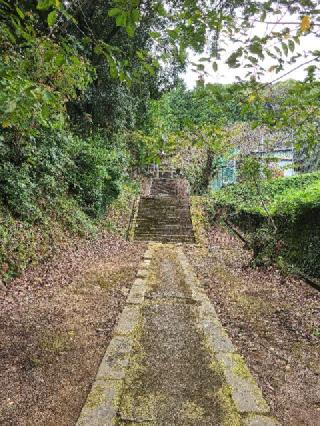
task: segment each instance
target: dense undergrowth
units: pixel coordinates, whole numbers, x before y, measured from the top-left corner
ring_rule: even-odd
[[[38,211],[37,219],[20,219],[14,216],[9,210],[2,207],[0,214],[0,238],[1,242],[0,249],[1,279],[5,282],[20,274],[27,268],[51,257],[56,253],[71,244],[76,244],[79,239],[97,238],[102,231],[107,230],[125,236],[133,200],[139,190],[138,183],[128,181],[119,184],[118,189],[120,195],[114,200],[109,199],[108,211],[99,217],[88,215],[78,202],[65,194],[55,199]]]
[[[28,135],[18,132],[16,126],[4,129],[0,138],[0,155],[1,159],[0,176],[0,261],[1,279],[5,282],[18,275],[29,266],[48,257],[68,242],[75,238],[92,236],[105,225],[105,217],[112,204],[117,198],[129,180],[128,172],[131,162],[130,154],[121,137],[116,134],[109,136],[101,131],[87,136],[79,136],[67,122],[62,128],[48,127],[38,122],[34,134]]]
[[[244,183],[231,186],[210,194],[209,208],[212,220],[227,219],[244,232],[254,253],[254,264],[260,264],[277,263],[284,271],[299,271],[308,276],[320,278],[320,172],[303,174],[288,178],[280,178],[268,181],[262,181],[255,184]]]
[[[144,147],[136,144],[128,136],[144,117],[146,106],[152,91],[157,93],[159,76],[150,65],[149,72],[137,58],[136,50],[144,49],[149,41],[150,21],[142,22],[136,35],[120,29],[114,17],[107,15],[113,1],[79,4],[40,0],[33,2],[0,2],[0,254],[0,281],[7,282],[33,264],[42,261],[66,245],[84,237],[92,237],[102,229],[114,225],[108,216],[119,207],[125,212],[137,187],[130,180],[130,171],[144,162]],[[111,54],[111,41],[115,37],[116,51]],[[122,54],[126,57],[126,65],[121,62]],[[90,37],[85,37],[90,25]],[[135,48],[130,47],[129,40],[134,44]]]
[[[216,207],[220,205],[225,207],[229,207],[233,212],[241,212],[256,213],[263,216],[272,215],[285,215],[293,217],[298,215],[306,209],[320,207],[320,172],[307,173],[286,178],[280,178],[262,181],[255,183],[242,183],[228,186],[219,191],[215,191],[211,193],[211,197]]]

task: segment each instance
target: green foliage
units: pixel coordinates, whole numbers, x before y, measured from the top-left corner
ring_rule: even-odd
[[[14,215],[29,221],[41,220],[41,210],[44,203],[51,202],[65,193],[74,196],[80,206],[89,214],[93,216],[100,216],[104,214],[109,204],[118,194],[118,185],[124,175],[124,159],[125,153],[119,150],[107,148],[105,140],[98,136],[84,140],[59,131],[47,133],[43,132],[35,139],[32,145],[27,144],[19,146],[14,149],[4,144],[0,144],[2,163],[0,170],[0,186],[2,203],[8,207]]]
[[[67,135],[58,131],[49,133],[43,131],[34,139],[32,145],[27,143],[15,145],[2,142],[0,144],[0,154],[1,160],[0,173],[1,203],[5,206],[9,208],[13,215],[31,222],[41,219],[41,205],[43,198],[49,200],[61,195],[66,188],[64,180],[64,176],[70,163],[70,159],[67,153],[66,148],[68,141]]]
[[[319,193],[320,171],[313,173],[303,174],[285,178],[280,178],[261,181],[261,192],[271,215],[291,215],[298,214],[304,207],[309,208],[318,206],[319,200]],[[232,185],[211,193],[212,201],[217,205],[226,206],[235,212],[257,213],[263,216],[267,215],[261,204],[261,195],[257,193],[255,183],[251,182]]]
[[[255,183],[246,183],[230,186],[211,194],[209,210],[215,219],[222,214],[245,232],[253,252],[253,261],[255,265],[265,265],[274,262],[287,271],[297,269],[312,277],[320,277],[320,244],[319,224],[320,198],[320,172],[299,175],[288,178],[280,178],[261,182],[261,193],[257,192]],[[260,202],[262,193],[264,205]]]
[[[30,165],[25,164],[21,167],[17,167],[11,163],[3,163],[0,174],[1,184],[1,197],[3,201],[11,210],[14,214],[22,218],[29,219],[38,217],[40,215],[40,211],[35,201],[35,195],[36,185],[32,180],[30,174]]]
[[[261,183],[262,179],[270,179],[272,176],[270,169],[266,163],[255,158],[251,156],[247,156],[241,163],[239,169],[239,179],[256,186]]]
[[[75,139],[71,148],[71,157],[73,164],[67,178],[69,185],[69,190],[87,213],[92,216],[101,216],[106,212],[107,206],[119,195],[119,186],[123,173],[124,164],[123,163],[122,153],[114,149],[106,149],[104,140],[96,136],[95,138],[88,138],[87,140]]]
[[[160,97],[174,86],[186,64],[188,48],[204,55],[195,66],[200,73],[204,72],[204,63],[214,60],[214,69],[218,68],[220,57],[219,37],[227,36],[232,42],[240,31],[244,36],[242,46],[237,45],[228,62],[230,66],[237,66],[244,59],[250,72],[258,76],[263,72],[258,62],[267,54],[275,60],[277,70],[281,70],[285,61],[295,60],[300,56],[292,54],[301,36],[314,30],[316,2],[284,4],[272,1],[267,4],[235,2],[204,2],[200,0],[169,0],[165,6],[157,0],[143,2],[136,0],[83,0],[79,2],[64,2],[60,0],[0,1],[0,204],[3,220],[0,262],[9,262],[11,272],[19,262],[25,268],[34,254],[28,255],[24,241],[28,241],[31,253],[37,253],[42,236],[48,247],[55,237],[49,222],[54,223],[62,232],[83,233],[95,226],[96,218],[101,218],[118,194],[130,168],[159,160],[160,152],[164,150],[182,160],[185,173],[199,190],[207,187],[216,157],[229,150],[230,125],[241,120],[280,126],[292,126],[295,120],[287,112],[290,108],[294,117],[299,111],[300,126],[295,127],[301,143],[315,141],[316,122],[307,119],[316,103],[319,88],[315,81],[316,65],[308,69],[307,85],[295,87],[292,93],[288,88],[286,101],[265,93],[258,97],[252,96],[249,85],[207,85],[189,93],[182,85]],[[296,34],[273,33],[263,38],[249,35],[252,22],[268,13],[277,14],[279,7],[292,14],[299,10],[301,23]],[[197,151],[197,165],[193,167],[187,153]],[[275,39],[281,47],[276,46],[268,52],[267,44]],[[271,114],[266,114],[266,102],[276,105]],[[7,224],[13,236],[14,243],[11,251]],[[294,92],[299,90],[298,100],[294,100]],[[38,225],[45,234],[36,233]],[[183,156],[177,153],[182,146]]]
[[[136,24],[140,21],[141,15],[139,8],[139,0],[133,0],[129,1],[125,0],[114,0],[113,2],[116,7],[113,8],[108,11],[108,15],[111,17],[115,17],[117,26],[125,28],[127,33],[131,37],[133,37],[136,29]]]
[[[272,214],[277,215],[282,215],[287,217],[293,220],[296,216],[301,215],[306,211],[309,211],[313,209],[318,209],[320,206],[320,176],[318,173],[318,179],[314,182],[307,185],[301,188],[291,188],[278,195],[273,202],[271,210]]]
[[[36,135],[40,127],[53,128],[62,128],[65,121],[65,106],[67,102],[77,97],[77,92],[85,89],[91,81],[90,67],[86,62],[77,56],[71,47],[62,47],[47,39],[39,39],[36,43],[24,50],[24,55],[14,54],[4,56],[0,66],[0,124],[6,131],[5,136],[14,138],[16,141],[24,137]]]
[[[277,242],[277,238],[276,234],[275,229],[266,223],[256,229],[255,232],[251,232],[249,236],[249,245],[253,252],[252,265],[257,266],[264,266],[269,265],[277,261],[278,254],[275,248]]]
[[[138,31],[137,23],[140,19],[137,2],[128,9],[128,2],[122,2],[127,16],[127,22],[112,24],[114,17],[107,17],[111,2],[102,1],[94,5],[90,2],[74,5],[58,1],[40,0],[35,2],[17,2],[15,7],[9,2],[0,2],[0,42],[1,50],[0,73],[0,228],[0,267],[6,280],[19,273],[36,260],[37,256],[49,255],[53,246],[75,235],[86,235],[93,232],[123,187],[123,182],[127,179],[129,169],[140,155],[139,149],[135,151],[126,138],[127,130],[135,127],[138,120],[143,121],[143,109],[152,89],[157,91],[157,76],[150,77],[158,67],[145,50],[148,41],[148,23],[140,23]],[[116,43],[109,43],[114,36],[118,36]],[[93,28],[87,38],[88,25]],[[141,74],[145,79],[139,81]]]
[[[206,191],[214,167],[213,163],[215,158],[228,152],[230,148],[230,138],[233,131],[230,126],[240,117],[240,107],[236,105],[236,97],[240,93],[237,85],[222,85],[216,84],[198,88],[188,91],[182,81],[174,89],[166,93],[158,100],[149,102],[148,119],[144,126],[145,139],[150,142],[146,145],[150,146],[153,139],[153,149],[149,149],[150,158],[160,159],[155,155],[162,151],[169,155],[174,164],[190,182],[193,192],[198,193]]]
[[[221,128],[239,120],[241,108],[236,99],[242,95],[242,90],[236,85],[209,84],[204,87],[197,88],[191,91],[187,90],[184,84],[180,82],[174,89],[164,94],[160,99],[149,104],[149,119],[147,129],[159,129],[162,133],[167,134],[182,131],[187,131],[198,126],[211,125]]]
[[[298,81],[290,80],[275,84],[271,86],[257,85],[253,89],[252,93],[242,105],[241,115],[249,117],[254,127],[265,125],[272,130],[281,130],[289,131],[294,135],[293,140],[296,149],[301,149],[302,147],[313,148],[318,142],[318,125],[320,114],[319,95],[320,97],[320,86],[319,81],[311,74],[304,82]]]

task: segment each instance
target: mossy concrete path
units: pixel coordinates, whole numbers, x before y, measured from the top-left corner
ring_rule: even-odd
[[[143,322],[139,338],[134,346],[133,355],[119,411],[119,423],[123,424],[144,422],[165,425],[221,424],[226,410],[221,392],[223,388],[223,380],[221,372],[213,365],[197,327],[195,308],[197,303],[192,297],[191,292],[183,278],[183,273],[174,248],[157,248],[155,258],[152,264],[149,286],[142,309]]]
[[[269,415],[269,408],[262,396],[261,392],[241,357],[226,334],[211,304],[189,264],[180,245],[154,243],[150,245],[141,268],[130,292],[126,306],[114,331],[114,336],[99,369],[96,380],[78,422],[78,426],[105,425],[208,425],[235,426],[240,425],[263,426],[274,426],[279,424]]]

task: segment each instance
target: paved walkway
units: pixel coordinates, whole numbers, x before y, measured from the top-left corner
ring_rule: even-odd
[[[149,422],[160,425],[220,424],[224,410],[223,403],[219,395],[223,382],[221,373],[210,367],[210,358],[197,329],[195,311],[196,302],[192,299],[191,290],[187,288],[175,250],[171,248],[156,250],[155,260],[152,265],[152,277],[142,310],[143,326],[139,340],[134,348],[134,356],[120,408],[120,425],[129,422]]]
[[[150,244],[140,271],[129,295],[127,304],[114,331],[114,336],[99,369],[96,380],[78,422],[78,426],[127,425],[169,425],[274,426],[279,424],[269,415],[269,408],[262,396],[261,392],[245,364],[225,332],[211,304],[184,255],[182,245]]]

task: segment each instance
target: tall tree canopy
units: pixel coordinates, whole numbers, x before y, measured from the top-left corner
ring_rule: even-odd
[[[294,63],[302,56],[295,49],[301,38],[309,33],[319,37],[320,18],[317,13],[318,1],[239,1],[169,0],[165,2],[154,0],[98,0],[94,2],[86,0],[63,1],[59,0],[0,0],[0,44],[1,52],[0,75],[0,122],[6,155],[24,162],[27,155],[19,152],[35,139],[39,142],[44,140],[43,131],[51,131],[51,136],[59,131],[88,136],[103,132],[106,146],[126,147],[137,161],[142,161],[143,157],[133,143],[126,143],[123,138],[126,131],[142,126],[146,118],[148,100],[159,98],[163,92],[176,85],[180,73],[185,69],[190,51],[197,53],[200,59],[194,65],[201,74],[207,61],[216,70],[223,55],[225,40],[234,46],[227,60],[229,67],[247,67],[252,87],[249,92],[247,84],[232,108],[271,125],[293,125],[292,117],[300,123],[306,124],[310,115],[315,111],[312,106],[318,93],[315,77],[319,59],[319,50],[312,50],[305,62],[309,65],[307,78],[310,86],[300,86],[301,99],[311,101],[302,107],[300,101],[286,102],[276,109],[265,108],[272,100],[272,95],[260,90],[259,77],[265,72],[263,59],[269,56],[274,62],[273,69],[280,72],[288,62]],[[267,22],[269,30],[259,37],[253,30],[258,22]],[[213,95],[206,105],[212,112]],[[198,110],[200,116],[208,113]]]
[[[24,252],[32,246],[29,230],[35,224],[44,227],[58,219],[71,231],[91,228],[96,218],[103,215],[113,199],[118,195],[130,171],[135,167],[157,159],[161,146],[198,142],[207,154],[199,157],[199,171],[205,170],[198,187],[205,185],[209,177],[213,153],[221,151],[227,143],[226,125],[237,120],[250,120],[253,125],[263,124],[272,127],[292,127],[303,146],[316,141],[319,119],[319,88],[316,76],[320,52],[314,48],[304,59],[296,47],[305,35],[319,36],[318,1],[271,0],[267,1],[143,0],[0,0],[0,218],[0,239],[7,242],[0,249],[0,261],[14,265],[16,255],[26,264],[30,259]],[[192,95],[177,84],[191,57],[197,57],[193,65],[201,76],[210,63],[214,71],[223,60],[232,68],[242,67],[248,70],[247,81],[231,87],[200,87]],[[287,88],[283,97],[270,85],[263,85],[258,81],[266,69],[264,58],[272,59],[271,69],[282,74],[287,62],[294,66],[308,66],[306,81]],[[256,24],[265,22],[267,29],[262,35],[255,31]],[[17,235],[17,248],[12,243],[11,234]]]

